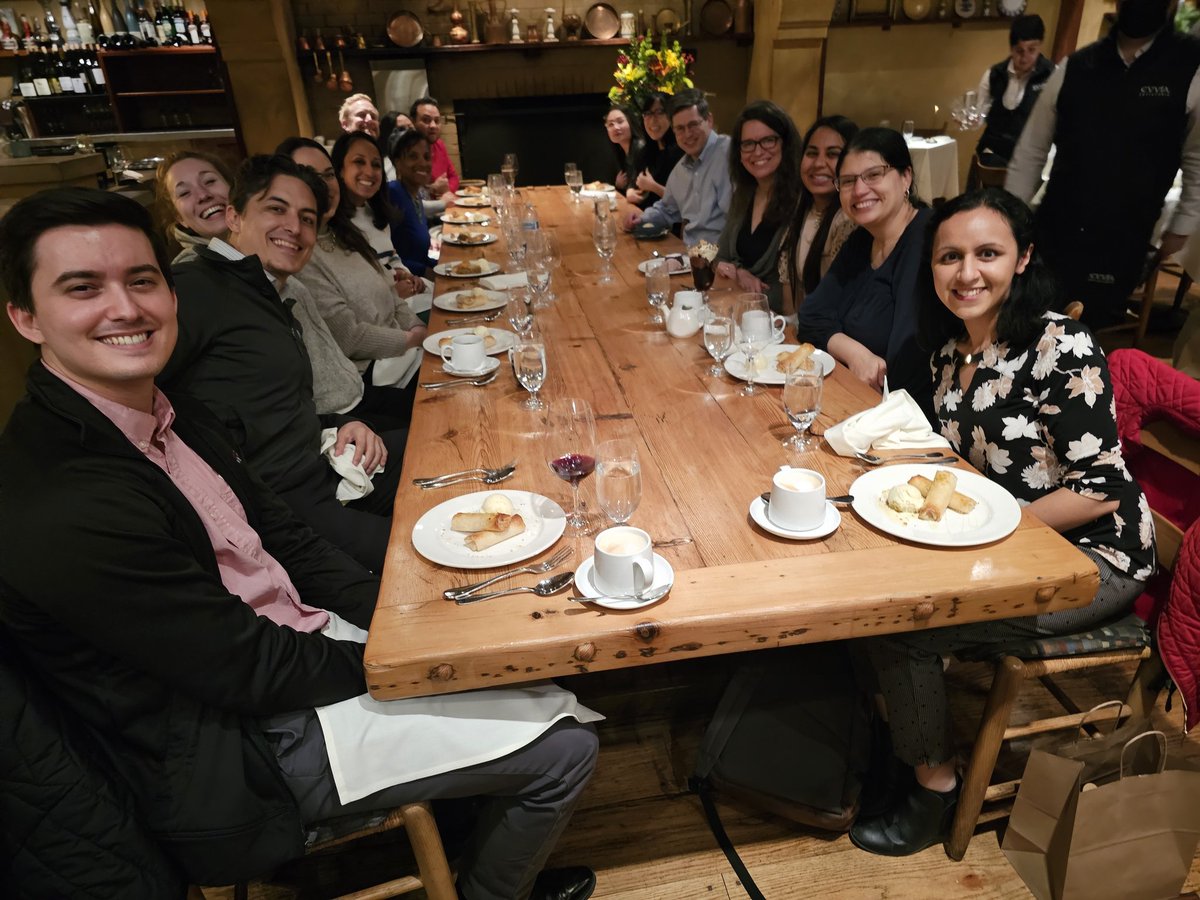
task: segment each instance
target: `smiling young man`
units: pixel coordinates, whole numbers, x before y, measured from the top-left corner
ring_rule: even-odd
[[[0,622],[23,670],[53,698],[57,711],[86,742],[94,767],[132,794],[135,816],[192,883],[221,884],[262,875],[303,852],[306,832],[313,823],[441,797],[481,796],[485,805],[459,863],[458,888],[467,900],[584,900],[596,883],[584,867],[539,872],[595,764],[596,738],[570,693],[553,687],[377,703],[364,695],[363,645],[380,582],[307,528],[254,476],[203,403],[157,391],[154,377],[171,355],[178,331],[167,257],[144,208],[116,193],[74,188],[48,191],[20,201],[0,223],[0,275],[9,296],[8,315],[20,333],[41,347],[42,359],[30,368],[27,393],[0,440]],[[41,871],[74,870],[94,845],[77,840],[39,845]],[[108,883],[105,895],[132,896],[121,884]]]
[[[716,244],[724,226],[732,191],[729,170],[729,136],[717,134],[709,106],[701,90],[691,89],[676,94],[671,107],[671,126],[678,145],[685,154],[668,176],[663,197],[643,212],[631,212],[622,224],[627,231],[643,221],[667,227],[682,222],[684,243],[691,245],[703,240]]]
[[[443,121],[438,102],[435,98],[427,96],[418,99],[411,105],[410,116],[417,130],[425,136],[430,145],[432,180],[427,189],[434,200],[448,193],[452,194],[457,191],[460,181],[441,136]]]
[[[401,431],[379,436],[364,423],[341,414],[317,415],[313,395],[313,376],[300,325],[280,293],[311,257],[317,226],[329,196],[317,174],[285,157],[253,156],[238,171],[227,208],[228,241],[215,238],[194,257],[173,268],[179,299],[180,338],[159,380],[164,388],[185,392],[205,402],[230,431],[252,470],[282,497],[304,522],[373,571],[381,570],[390,531],[391,507],[399,477],[404,435]],[[335,456],[351,443],[364,470],[373,476],[371,493],[343,505],[335,496],[340,479],[321,454],[322,430],[336,427]]]

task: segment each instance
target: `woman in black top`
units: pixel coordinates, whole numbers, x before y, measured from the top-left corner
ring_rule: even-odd
[[[669,106],[670,98],[664,93],[656,91],[649,94],[642,103],[642,122],[646,139],[636,160],[636,181],[626,191],[626,200],[640,208],[645,209],[663,197],[667,180],[672,170],[684,154],[676,142],[670,126]]]
[[[604,123],[609,139],[612,144],[617,166],[614,183],[619,192],[624,192],[635,183],[637,174],[636,161],[644,141],[632,116],[623,107],[613,107],[605,114]]]
[[[780,242],[794,214],[800,193],[801,138],[792,120],[780,107],[768,101],[757,101],[743,110],[734,126],[730,148],[729,170],[733,190],[725,225],[718,239],[716,274],[735,280],[742,291],[766,293],[772,309],[778,313],[782,308],[778,264]]]
[[[1145,498],[1123,462],[1115,420],[1112,387],[1104,357],[1087,327],[1049,311],[1058,297],[1032,245],[1033,215],[1020,200],[997,188],[956,197],[932,214],[923,262],[920,314],[922,338],[937,348],[932,362],[938,384],[933,401],[943,435],[985,475],[1007,489],[1035,515],[1091,558],[1102,577],[1094,600],[1088,607],[1022,618],[989,621],[863,641],[886,702],[895,755],[914,770],[915,784],[896,807],[856,823],[850,837],[860,848],[885,855],[909,855],[941,840],[954,811],[958,791],[940,656],[964,651],[998,651],[1003,645],[1090,629],[1127,613],[1154,569],[1154,528]]]

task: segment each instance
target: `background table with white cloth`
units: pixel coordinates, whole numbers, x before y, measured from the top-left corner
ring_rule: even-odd
[[[913,163],[915,189],[918,196],[927,203],[938,197],[949,199],[960,194],[958,151],[957,140],[947,135],[938,135],[930,138],[916,137],[908,139],[907,144]]]

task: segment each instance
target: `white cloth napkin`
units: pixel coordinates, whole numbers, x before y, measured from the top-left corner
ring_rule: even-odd
[[[513,273],[489,276],[479,279],[480,286],[487,290],[502,291],[506,290],[510,287],[525,285],[528,283],[526,273],[522,271]]]
[[[376,360],[372,368],[372,385],[379,387],[405,387],[418,372],[423,358],[423,348],[419,346],[410,349],[400,356]]]
[[[861,412],[826,430],[824,437],[834,451],[842,456],[851,457],[860,452],[867,452],[872,449],[947,448],[951,445],[944,438],[934,433],[922,411],[906,390],[898,389],[890,392],[877,406]]]
[[[360,463],[355,465],[352,461],[355,450],[354,444],[347,444],[342,453],[335,456],[333,451],[336,444],[337,429],[332,427],[322,430],[320,450],[334,470],[341,478],[336,491],[336,498],[343,504],[367,496],[373,489],[371,478],[365,471]]]
[[[406,302],[410,309],[415,315],[429,310],[432,306],[434,285],[428,278],[422,278],[425,287],[422,292],[406,298]]]

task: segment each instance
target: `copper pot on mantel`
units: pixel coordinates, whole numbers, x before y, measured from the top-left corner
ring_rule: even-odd
[[[583,22],[581,17],[573,13],[568,13],[563,15],[561,21],[566,34],[565,39],[569,41],[579,41]]]
[[[450,16],[451,27],[449,31],[449,39],[452,44],[460,45],[467,43],[469,36],[467,30],[464,25],[465,18],[463,14],[459,9],[456,2]]]

